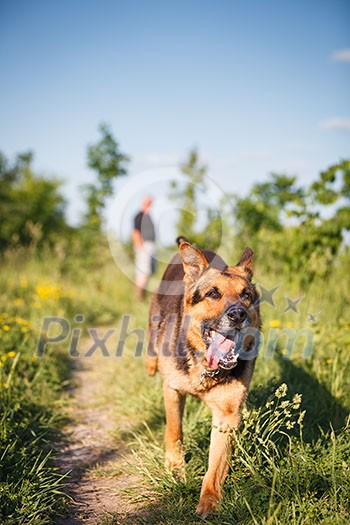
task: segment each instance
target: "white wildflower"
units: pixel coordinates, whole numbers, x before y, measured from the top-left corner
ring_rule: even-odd
[[[298,409],[300,406],[302,398],[302,395],[300,394],[295,394],[292,401],[293,405],[292,405],[294,409]]]
[[[302,423],[305,416],[306,411],[304,409],[300,414],[297,422],[298,424],[298,425],[302,426]]]
[[[275,395],[277,398],[281,398],[286,396],[288,388],[286,384],[284,383],[280,385],[275,392]]]

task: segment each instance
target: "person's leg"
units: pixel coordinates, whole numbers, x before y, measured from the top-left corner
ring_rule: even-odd
[[[141,273],[136,274],[136,285],[135,289],[136,297],[139,299],[143,300],[145,297],[146,293],[146,289],[148,281],[148,276]]]
[[[135,288],[136,298],[143,300],[146,296],[146,290],[150,272],[150,258],[145,245],[141,248],[137,248],[135,254],[136,277],[135,280]]]

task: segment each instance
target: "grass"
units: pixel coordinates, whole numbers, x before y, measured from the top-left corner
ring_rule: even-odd
[[[350,448],[348,415],[350,406],[349,369],[350,354],[349,297],[348,256],[343,254],[328,281],[312,282],[308,290],[300,290],[291,282],[263,272],[263,261],[257,261],[256,281],[269,289],[281,284],[274,296],[276,308],[266,303],[262,305],[265,343],[261,350],[241,428],[237,436],[219,515],[210,516],[206,523],[275,524],[346,524],[350,510],[349,463]],[[129,331],[146,326],[148,306],[134,301],[132,283],[121,274],[103,245],[93,261],[74,255],[30,254],[20,251],[4,261],[0,284],[2,355],[0,403],[2,417],[1,428],[0,521],[7,524],[34,523],[55,523],[65,502],[62,477],[54,460],[55,436],[62,423],[67,396],[63,392],[70,378],[69,339],[59,345],[51,345],[44,359],[35,359],[35,347],[43,315],[64,315],[77,328],[74,317],[79,312],[86,318],[83,327],[98,325],[114,326],[120,331],[120,315],[131,314]],[[117,513],[101,521],[106,524],[188,524],[201,522],[194,512],[207,462],[211,417],[206,407],[195,399],[188,399],[184,417],[186,469],[184,475],[175,475],[163,467],[164,412],[161,377],[149,378],[145,375],[143,358],[134,356],[137,337],[135,333],[127,338],[126,349],[121,358],[111,359],[108,375],[102,389],[101,408],[114,405],[115,419],[128,422],[115,428],[114,439],[128,446],[132,454],[127,470],[140,476],[141,486],[129,488],[126,495],[130,502],[136,502],[135,512]],[[281,337],[272,356],[267,352],[266,342],[274,329],[278,335],[286,328],[311,330],[314,350],[307,360],[302,357],[302,337],[289,357],[285,340]],[[121,475],[119,462],[96,466],[96,475]],[[285,296],[294,299],[303,295],[298,314],[290,312],[282,314],[286,304]],[[309,321],[309,312],[318,314],[316,323]]]
[[[55,434],[63,416],[59,401],[61,391],[70,369],[67,355],[58,349],[54,352],[50,352],[49,357],[45,362],[36,358],[35,351],[38,328],[29,309],[33,303],[33,297],[29,304],[29,296],[34,292],[27,278],[19,277],[18,282],[9,280],[1,283],[1,304],[0,325],[1,343],[0,388],[0,443],[1,447],[0,458],[0,521],[5,524],[38,523],[49,523],[54,511],[62,504],[64,495],[62,491],[63,477],[55,465],[52,447]]]
[[[48,252],[35,253],[20,249],[7,255],[3,261],[0,282],[0,335],[1,339],[0,356],[0,523],[10,525],[55,523],[56,517],[68,502],[64,492],[64,478],[57,465],[56,445],[60,438],[60,429],[65,418],[65,407],[68,400],[67,387],[70,383],[71,363],[66,345],[50,345],[43,359],[37,356],[36,347],[44,316],[63,316],[73,323],[75,314],[83,313],[88,324],[95,320],[101,323],[115,321],[121,313],[114,297],[108,294],[108,276],[98,272],[88,273],[86,262]],[[123,304],[129,304],[127,297]],[[119,298],[124,300],[121,292]]]

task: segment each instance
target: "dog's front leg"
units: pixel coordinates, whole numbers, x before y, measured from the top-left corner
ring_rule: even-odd
[[[217,408],[213,410],[213,427],[211,433],[208,470],[207,471],[202,484],[200,499],[196,512],[204,518],[216,507],[217,503],[221,500],[222,486],[227,475],[228,469],[228,461],[230,456],[232,445],[232,429],[236,429],[239,425],[240,419],[240,413],[239,409],[226,414]]]
[[[166,412],[166,427],[165,440],[166,444],[165,465],[168,467],[181,468],[184,464],[184,459],[181,446],[183,437],[182,428],[182,419],[185,402],[185,395],[172,388],[164,381],[163,389],[164,393],[164,400]]]

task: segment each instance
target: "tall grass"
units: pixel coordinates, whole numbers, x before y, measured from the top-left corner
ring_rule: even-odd
[[[340,259],[327,283],[315,280],[308,289],[299,290],[296,285],[280,276],[264,275],[264,267],[257,262],[256,281],[269,289],[282,282],[282,286],[275,295],[276,309],[266,303],[261,306],[265,337],[271,329],[279,332],[286,328],[311,330],[313,337],[313,349],[308,357],[304,358],[302,344],[297,345],[292,355],[287,355],[281,339],[272,357],[267,355],[263,347],[257,363],[256,370],[240,430],[236,435],[229,475],[226,481],[219,515],[213,514],[206,522],[216,524],[302,524],[306,523],[347,524],[350,510],[349,461],[350,456],[349,431],[350,326],[347,321],[350,307],[348,293],[349,275],[347,271],[348,258]],[[201,522],[194,513],[207,463],[211,422],[207,408],[195,399],[188,399],[184,419],[184,448],[186,463],[184,474],[177,474],[165,469],[163,463],[164,412],[160,377],[146,379],[142,361],[134,358],[134,342],[130,337],[128,352],[123,359],[121,375],[119,366],[111,377],[109,398],[115,405],[118,412],[128,416],[133,425],[119,434],[119,439],[128,442],[134,454],[129,469],[141,475],[142,485],[128,490],[130,500],[142,504],[142,511],[115,514],[104,523],[156,524],[168,525]],[[304,298],[298,306],[299,314],[294,312],[282,313],[286,305],[285,296],[295,299],[302,294]],[[147,308],[139,305],[134,309],[133,326],[140,326],[146,322]],[[316,321],[309,320],[309,312],[318,314]]]
[[[234,438],[236,442],[219,515],[210,516],[208,523],[230,524],[234,523],[299,524],[309,523],[344,524],[348,522],[349,504],[349,426],[347,418],[350,405],[350,365],[349,285],[348,258],[346,253],[339,260],[327,282],[317,279],[304,291],[284,276],[264,271],[264,260],[256,262],[256,281],[268,289],[281,284],[274,296],[276,308],[266,303],[261,306],[265,340],[272,329],[279,333],[287,327],[297,330],[307,328],[312,331],[314,344],[312,354],[304,360],[301,342],[291,356],[286,355],[283,338],[279,340],[275,353],[270,358],[262,347],[240,430]],[[61,425],[67,400],[64,390],[70,379],[69,339],[60,345],[50,345],[43,359],[36,358],[35,349],[43,315],[65,316],[75,328],[75,314],[84,314],[84,327],[102,324],[120,328],[119,317],[125,313],[132,314],[130,329],[146,327],[148,305],[134,302],[132,283],[119,271],[104,244],[92,256],[81,253],[31,253],[20,250],[3,261],[0,282],[0,328],[1,332],[0,399],[1,422],[0,521],[7,524],[33,523],[55,523],[65,500],[63,494],[64,480],[54,461],[55,438]],[[199,523],[194,512],[207,462],[211,421],[207,408],[195,399],[188,399],[184,420],[186,469],[180,476],[163,468],[164,412],[160,377],[148,378],[145,374],[143,358],[135,357],[136,335],[127,338],[127,349],[121,358],[110,360],[110,378],[103,386],[105,403],[114,406],[116,418],[128,424],[115,429],[115,440],[128,445],[134,456],[128,468],[141,476],[141,485],[127,490],[130,501],[142,502],[143,511],[116,514],[106,519],[106,523],[182,524]],[[292,298],[304,296],[298,306],[299,315],[292,312],[282,313],[286,305],[285,296]],[[108,468],[117,477],[121,473],[116,463]],[[315,322],[309,320],[309,312],[318,314]],[[153,282],[160,278],[161,268]]]
[[[57,514],[67,501],[64,492],[64,477],[58,467],[56,445],[65,416],[65,405],[67,401],[66,388],[70,383],[71,362],[68,351],[69,340],[65,344],[48,346],[43,359],[37,356],[36,347],[44,316],[62,316],[74,324],[74,316],[78,313],[83,314],[87,323],[115,322],[128,301],[121,292],[116,295],[110,293],[109,282],[115,266],[110,264],[112,272],[101,272],[92,266],[90,260],[44,251],[39,253],[19,249],[6,255],[2,261],[2,269],[0,279],[0,335],[1,339],[0,356],[0,523],[9,525],[55,523]]]

